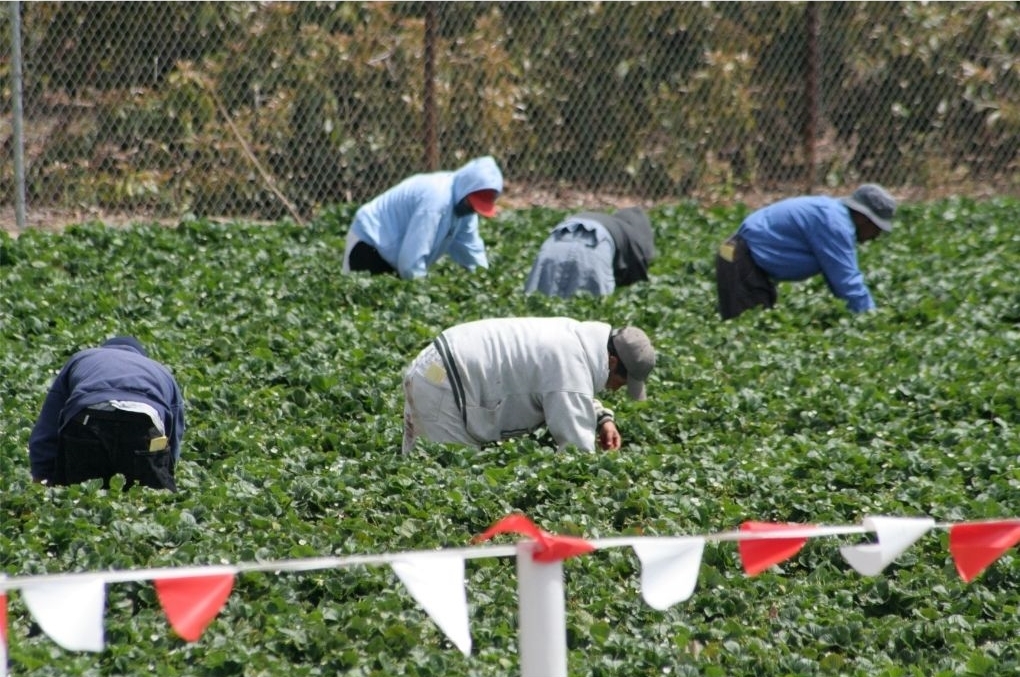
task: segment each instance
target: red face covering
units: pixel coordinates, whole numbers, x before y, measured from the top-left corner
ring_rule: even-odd
[[[495,202],[498,196],[498,192],[494,190],[480,190],[469,194],[466,198],[469,204],[474,211],[479,214],[486,217],[492,217],[496,215],[497,209]]]

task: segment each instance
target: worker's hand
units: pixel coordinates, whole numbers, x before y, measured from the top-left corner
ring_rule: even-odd
[[[618,450],[621,446],[621,436],[613,420],[606,420],[599,428],[598,433],[599,445],[604,450]]]

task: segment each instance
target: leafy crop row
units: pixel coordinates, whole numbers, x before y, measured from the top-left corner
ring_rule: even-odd
[[[681,535],[730,529],[747,519],[837,524],[858,522],[864,515],[927,515],[941,521],[1020,516],[1020,356],[1020,232],[1017,201],[952,200],[904,206],[896,232],[861,249],[861,263],[880,308],[863,316],[849,315],[819,279],[780,288],[780,307],[722,324],[714,314],[713,246],[734,229],[747,208],[705,209],[686,203],[653,211],[660,253],[650,281],[605,298],[549,299],[520,292],[534,251],[561,213],[542,209],[508,211],[485,225],[492,269],[472,275],[444,262],[419,283],[338,273],[351,208],[336,208],[308,227],[186,222],[175,228],[140,225],[124,231],[86,223],[58,235],[32,231],[0,241],[0,570],[9,575],[256,560],[459,546],[510,511],[523,511],[548,531],[594,537],[633,533]],[[732,545],[709,545],[692,600],[659,613],[640,601],[637,558],[628,550],[601,552],[566,563],[571,675],[999,675],[1020,669],[1015,638],[1020,576],[1012,551],[968,585],[955,574],[943,532],[932,532],[876,579],[854,574],[836,547],[854,538],[813,540],[791,561],[754,578],[744,577]],[[198,643],[186,644],[171,633],[150,585],[118,584],[108,589],[104,653],[66,653],[38,630],[16,592],[10,596],[10,664],[15,675],[505,675],[517,672],[514,568],[512,560],[479,560],[466,567],[475,653],[467,659],[453,649],[386,568],[240,577],[226,606]],[[645,404],[613,397],[627,446],[619,453],[556,452],[541,435],[479,451],[422,443],[412,458],[400,457],[401,371],[422,345],[447,325],[483,317],[529,314],[636,323],[648,331],[662,354]],[[49,489],[30,483],[26,450],[28,435],[51,379],[69,354],[115,333],[136,333],[177,374],[190,408],[178,493],[104,491],[95,484]]]

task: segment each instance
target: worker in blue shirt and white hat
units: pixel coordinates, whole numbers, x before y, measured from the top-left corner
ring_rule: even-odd
[[[490,218],[497,214],[496,200],[503,191],[503,176],[494,158],[487,156],[473,159],[455,171],[444,171],[412,175],[359,208],[347,237],[342,272],[366,271],[372,274],[396,274],[405,280],[425,277],[429,267],[444,255],[470,271],[488,267],[485,245],[479,231],[479,215]]]
[[[773,307],[778,299],[776,281],[798,281],[821,273],[835,296],[845,301],[849,310],[856,313],[873,309],[875,304],[858,265],[856,245],[892,231],[892,221],[897,205],[895,198],[881,185],[863,184],[847,197],[803,196],[787,198],[751,213],[744,221],[736,233],[720,246],[715,258],[719,313],[724,320],[734,318],[751,307]]]

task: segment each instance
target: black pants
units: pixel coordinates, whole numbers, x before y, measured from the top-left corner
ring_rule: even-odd
[[[55,484],[65,485],[79,483],[90,479],[101,478],[105,488],[109,488],[109,480],[114,475],[121,474],[127,479],[126,489],[137,483],[149,487],[176,491],[174,476],[174,460],[169,448],[150,452],[150,441],[160,436],[147,415],[135,412],[85,409],[68,422],[60,433]]]
[[[778,294],[775,283],[764,270],[755,263],[743,238],[735,235],[720,246],[715,258],[715,262],[719,312],[723,320],[735,318],[748,309],[759,306],[770,308],[776,304]]]
[[[397,270],[391,265],[381,256],[376,248],[362,241],[357,243],[350,251],[348,259],[348,263],[350,271],[367,271],[374,275],[379,274],[396,274]]]

